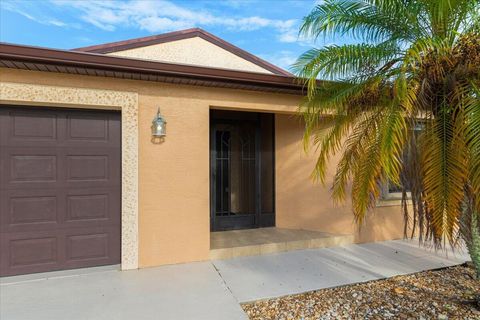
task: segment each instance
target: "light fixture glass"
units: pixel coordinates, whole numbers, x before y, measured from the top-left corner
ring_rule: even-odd
[[[153,137],[157,137],[161,138],[166,136],[166,120],[165,120],[160,113],[160,108],[158,108],[157,114],[154,119],[153,119],[151,128]]]

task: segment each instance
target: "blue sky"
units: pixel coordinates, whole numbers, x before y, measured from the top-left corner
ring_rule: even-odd
[[[200,27],[234,44],[279,66],[286,68],[303,52],[309,49],[313,44],[306,39],[299,39],[297,35],[302,18],[314,7],[318,0],[222,0],[215,1],[157,0],[94,1],[80,0],[26,0],[20,1],[0,0],[0,41],[5,42],[48,47],[66,49],[151,35],[194,27]],[[321,46],[326,43],[339,42],[326,39],[314,45]]]

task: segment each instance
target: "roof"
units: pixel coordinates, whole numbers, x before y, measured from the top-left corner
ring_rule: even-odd
[[[158,35],[132,39],[78,48],[71,50],[75,51],[106,54],[121,51],[158,44],[186,39],[195,37],[199,37],[209,42],[222,48],[227,51],[261,67],[275,74],[280,75],[293,76],[289,72],[270,63],[246,51],[241,49],[226,41],[200,28],[192,28]]]
[[[161,62],[148,60],[141,60],[89,52],[84,49],[72,51],[4,43],[0,43],[0,67],[48,72],[55,72],[84,75],[164,82],[215,87],[221,87],[285,93],[304,95],[304,86],[296,79],[290,75],[271,74],[240,71]]]

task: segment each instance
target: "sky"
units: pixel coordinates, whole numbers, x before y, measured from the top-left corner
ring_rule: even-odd
[[[298,31],[303,19],[320,0],[167,0],[129,0],[119,1],[79,0],[0,0],[0,41],[5,42],[63,49],[67,49],[152,35],[195,27],[201,28],[241,48],[283,68],[288,69],[298,56],[313,46],[320,47],[326,44],[343,42],[330,39],[322,39],[315,43],[308,39],[298,38]]]

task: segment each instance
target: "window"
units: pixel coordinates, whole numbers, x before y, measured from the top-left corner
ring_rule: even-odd
[[[383,185],[382,190],[382,194],[381,198],[384,200],[402,200],[402,191],[403,189],[401,185],[397,185],[389,180],[387,183]],[[421,122],[415,124],[413,129],[415,136],[418,136],[421,131],[425,129],[425,124]],[[404,159],[408,159],[412,156],[409,154],[410,150],[406,150],[404,155]],[[406,192],[407,198],[411,198],[411,191],[407,188]]]
[[[390,181],[389,181],[383,186],[382,191],[382,199],[385,200],[401,200],[402,196],[402,186],[396,185]],[[407,190],[407,197],[410,199],[411,195],[408,189]]]

